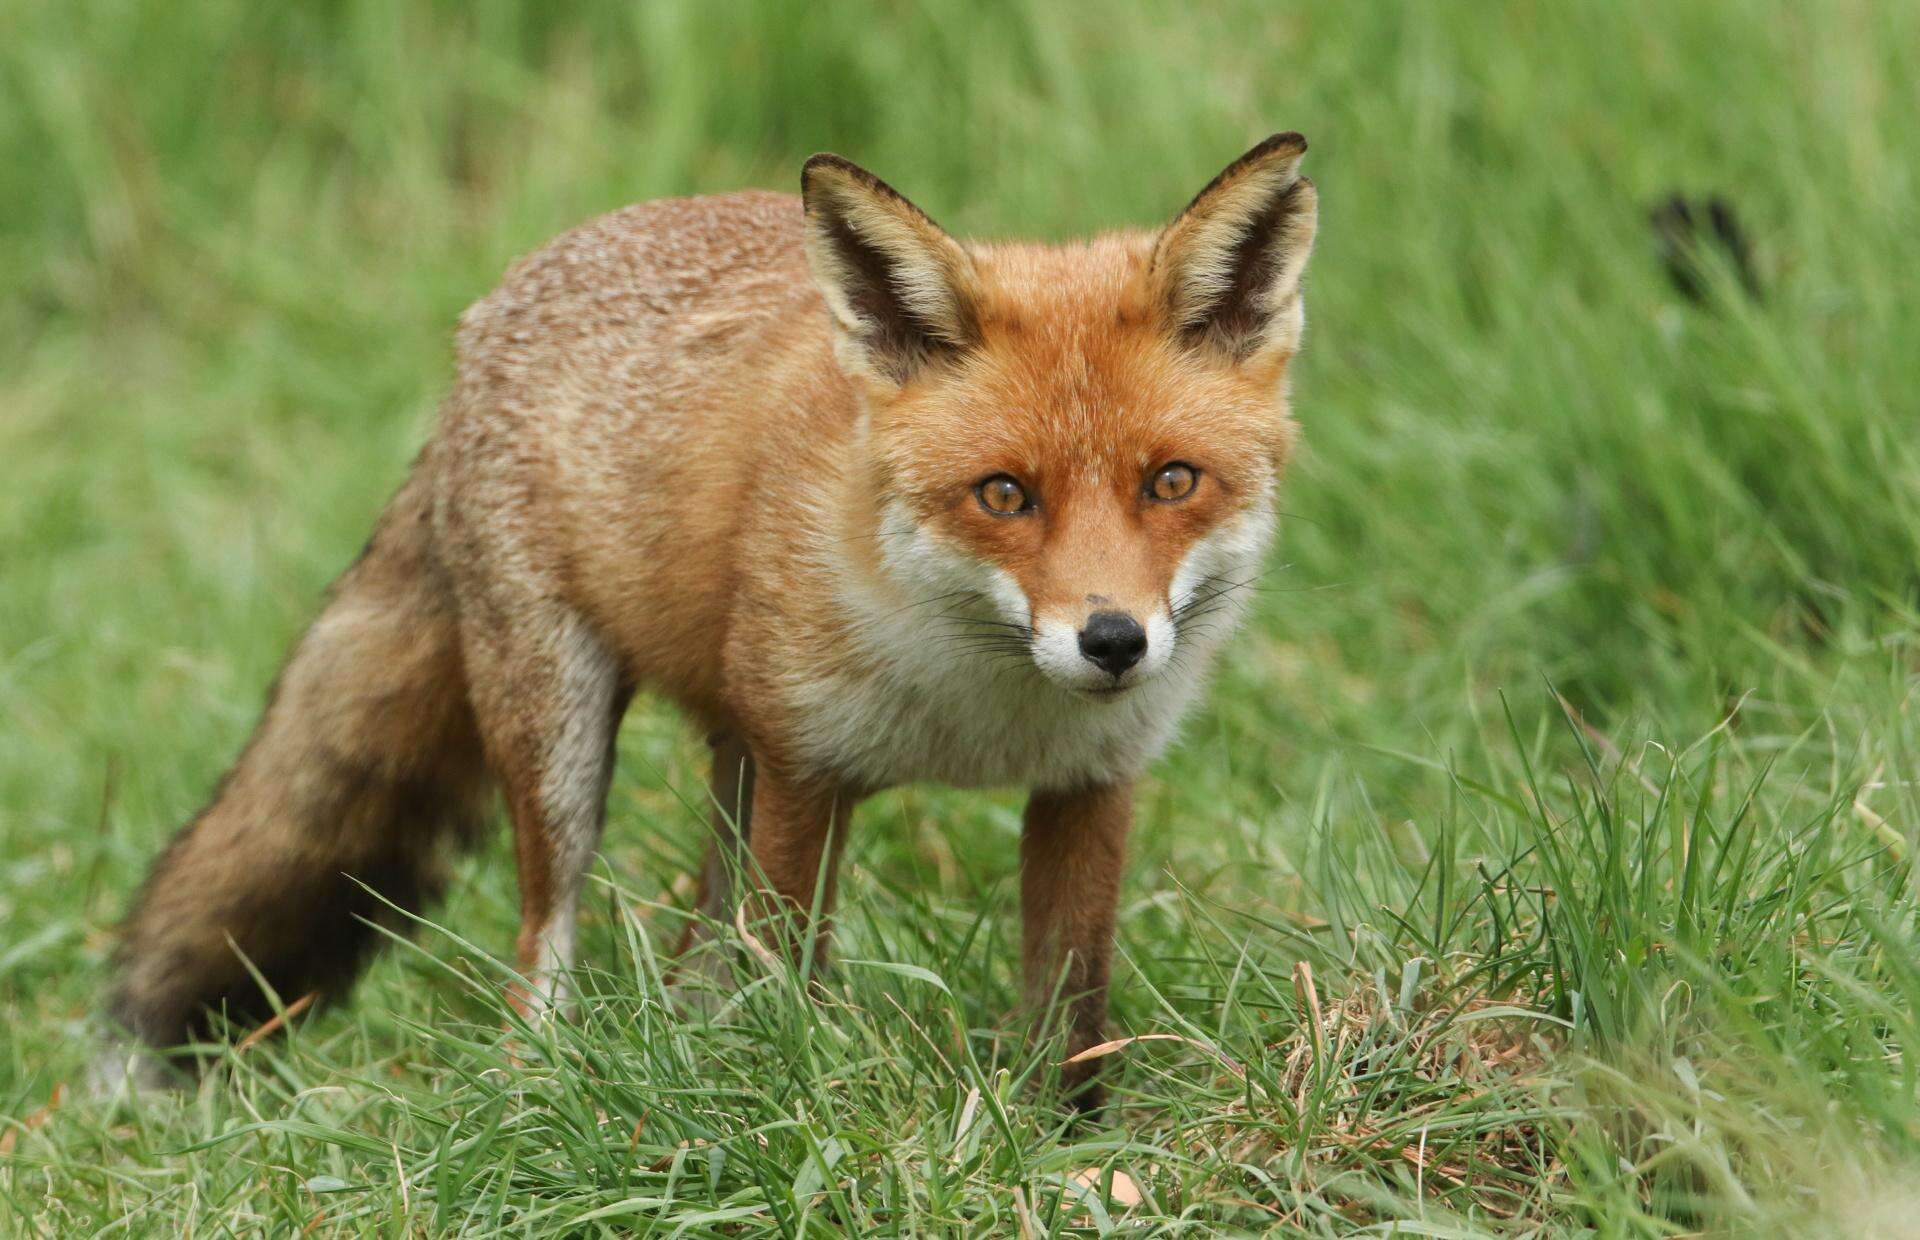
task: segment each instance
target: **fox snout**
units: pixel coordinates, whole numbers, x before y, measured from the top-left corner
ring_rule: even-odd
[[[1079,650],[1085,659],[1117,678],[1137,664],[1148,648],[1148,637],[1144,626],[1129,613],[1108,610],[1093,613],[1078,633]]]
[[[1170,616],[1164,606],[1128,607],[1097,596],[1099,602],[1081,610],[1037,615],[1032,626],[1031,654],[1038,669],[1048,678],[1061,686],[1097,697],[1115,697],[1162,672],[1171,659],[1175,636]]]

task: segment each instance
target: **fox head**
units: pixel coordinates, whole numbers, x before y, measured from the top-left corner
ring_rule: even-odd
[[[1286,403],[1286,372],[1302,335],[1301,279],[1316,227],[1316,190],[1297,170],[1307,142],[1290,132],[1266,139],[1224,170],[1158,233],[1119,233],[1065,246],[959,243],[880,179],[836,155],[815,155],[802,172],[807,260],[831,316],[835,357],[859,396],[868,476],[860,480],[877,522],[876,567],[945,619],[955,654],[1029,661],[1050,681],[1090,698],[1114,698],[1183,664],[1182,651],[1211,645],[1255,575],[1273,523],[1272,490],[1295,438]]]

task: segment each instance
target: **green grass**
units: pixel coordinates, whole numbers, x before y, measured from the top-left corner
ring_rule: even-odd
[[[0,1020],[0,1232],[41,1235],[112,1232],[1041,1233],[1057,1228],[1445,1235],[1912,1234],[1920,1152],[1920,909],[1910,859],[1920,828],[1920,408],[1916,408],[1920,13],[1904,5],[1144,5],[1103,10],[1035,3],[641,5],[0,3]],[[819,998],[747,955],[736,1001],[704,1016],[670,1007],[658,953],[698,842],[699,748],[662,708],[642,705],[623,734],[601,882],[590,895],[582,1020],[505,1036],[498,991],[515,915],[504,839],[475,861],[431,928],[378,965],[354,1006],[295,1021],[292,1038],[222,1055],[197,1095],[117,1114],[55,1092],[82,1068],[113,926],[154,849],[198,805],[245,735],[280,657],[401,476],[447,380],[450,325],[512,257],[593,212],[658,195],[793,183],[806,153],[834,148],[880,171],[960,233],[1059,236],[1163,218],[1252,139],[1300,128],[1325,205],[1296,400],[1308,447],[1286,489],[1282,549],[1207,706],[1145,788],[1114,997],[1116,1034],[1163,1034],[1110,1057],[1118,1102],[1104,1124],[1069,1129],[1037,1083],[1057,1055],[1023,1046],[1014,1000],[1016,799],[913,788],[876,798],[855,822],[839,961]],[[1645,209],[1669,191],[1728,193],[1755,235],[1765,298],[1681,302],[1656,265]],[[1072,1187],[1087,1168],[1130,1176],[1143,1200]]]

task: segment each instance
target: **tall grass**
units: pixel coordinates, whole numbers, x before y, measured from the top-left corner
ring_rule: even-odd
[[[746,1232],[1347,1229],[1398,1224],[1409,1234],[1739,1231],[1903,1235],[1916,1163],[1915,646],[1920,634],[1920,421],[1913,386],[1918,13],[1897,5],[1140,6],[1091,10],[1027,2],[815,5],[96,2],[0,7],[0,922],[0,1221],[27,1235],[108,1229]],[[1061,236],[1161,220],[1252,139],[1297,127],[1325,204],[1296,399],[1308,446],[1285,491],[1283,543],[1207,708],[1147,789],[1124,919],[1115,1031],[1176,1035],[1112,1053],[1119,1103],[1105,1125],[1070,1130],[1038,1086],[1057,1057],[1022,1043],[1010,967],[1015,800],[913,788],[877,799],[858,818],[841,960],[820,999],[746,952],[733,1001],[692,1012],[661,988],[659,951],[697,844],[698,746],[651,706],[627,727],[581,983],[594,999],[580,1022],[503,1032],[497,962],[513,925],[511,871],[497,848],[347,1010],[293,1020],[291,1038],[224,1052],[199,1095],[134,1113],[51,1100],[81,1066],[111,927],[152,850],[193,810],[245,734],[280,655],[401,475],[446,382],[450,324],[511,258],[591,213],[657,195],[792,184],[807,152],[834,148],[878,170],[959,233]],[[1704,304],[1680,298],[1657,264],[1646,208],[1670,192],[1729,196],[1757,241],[1758,299],[1721,270]]]

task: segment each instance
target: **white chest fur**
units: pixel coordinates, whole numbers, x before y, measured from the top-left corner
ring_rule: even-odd
[[[1131,778],[1166,746],[1199,691],[1203,669],[1194,668],[1146,684],[1116,702],[1086,699],[1045,680],[1033,666],[954,652],[947,644],[928,636],[924,655],[889,659],[868,673],[837,675],[808,685],[800,694],[804,718],[802,747],[814,762],[871,788],[926,780],[964,787],[991,786],[1066,787]]]

